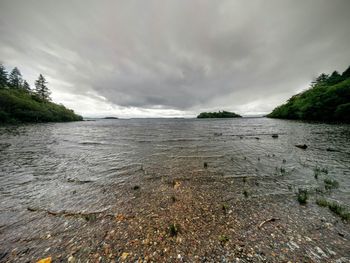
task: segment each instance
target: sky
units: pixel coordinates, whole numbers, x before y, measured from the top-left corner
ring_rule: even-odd
[[[308,88],[310,82],[322,72],[331,73],[334,69],[343,72],[350,64],[350,0],[249,0],[190,0],[73,0],[0,0],[0,60],[9,71],[16,65],[21,71],[23,76],[32,86],[40,72],[48,80],[54,102],[61,103],[86,117],[116,116],[125,118],[136,117],[192,117],[203,111],[229,110],[244,115],[258,115],[267,113],[296,93]]]

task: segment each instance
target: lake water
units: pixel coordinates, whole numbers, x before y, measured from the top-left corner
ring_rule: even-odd
[[[215,176],[227,178],[246,177],[260,178],[260,185],[252,190],[253,196],[263,196],[276,194],[285,195],[298,188],[319,189],[324,187],[323,178],[331,178],[337,180],[340,186],[334,191],[327,193],[327,198],[335,200],[348,207],[350,203],[350,125],[323,124],[260,118],[203,120],[199,119],[156,119],[102,120],[67,123],[41,124],[0,127],[0,247],[3,252],[16,246],[24,237],[28,239],[36,233],[40,233],[51,222],[43,220],[42,215],[31,211],[68,211],[72,212],[108,210],[115,211],[126,197],[121,194],[123,188],[135,185],[142,185],[143,180],[155,177],[169,178],[180,177],[190,177],[191,173],[203,168],[204,162],[208,165],[207,169]],[[317,181],[314,176],[316,167],[323,169]],[[305,150],[295,147],[296,144],[305,144],[309,147]],[[279,134],[278,138],[272,138],[271,134]]]

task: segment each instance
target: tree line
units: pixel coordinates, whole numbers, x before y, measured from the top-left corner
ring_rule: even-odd
[[[311,87],[309,88],[312,88],[318,85],[326,85],[331,86],[339,83],[345,80],[350,78],[350,66],[341,74],[337,72],[339,71],[333,71],[333,73],[329,75],[324,73],[320,74],[315,80],[311,82]]]
[[[42,100],[51,101],[50,97],[51,93],[47,85],[48,83],[45,78],[41,73],[38,78],[35,82],[35,86],[33,90],[27,81],[23,79],[22,75],[20,71],[17,67],[13,68],[11,72],[8,74],[4,65],[0,62],[0,89],[7,89],[20,90],[31,94],[36,96]]]

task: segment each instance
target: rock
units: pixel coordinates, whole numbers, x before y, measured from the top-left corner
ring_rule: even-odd
[[[146,239],[142,241],[142,244],[145,245],[149,245],[150,242],[149,239]]]
[[[174,181],[173,184],[174,189],[178,189],[180,187],[181,183],[182,182],[176,181]]]
[[[313,241],[312,240],[312,239],[306,236],[305,235],[305,240],[309,242]]]
[[[338,235],[342,237],[346,236],[345,235],[344,233],[338,232]]]
[[[296,145],[294,146],[301,149],[305,149],[303,150],[307,149],[308,146],[305,144],[301,145]]]
[[[129,253],[125,252],[123,252],[120,258],[122,260],[126,260],[127,256],[128,258]]]
[[[42,259],[36,262],[39,263],[51,263],[52,261],[52,257],[49,257]]]
[[[0,261],[4,260],[7,256],[8,254],[8,252],[4,251],[6,252],[0,251]]]
[[[333,225],[332,224],[327,222],[327,223],[324,224],[325,228],[331,228]]]
[[[316,246],[315,248],[318,254],[322,256],[323,257],[327,257],[327,256],[323,250],[319,247]]]
[[[349,262],[348,259],[349,258],[342,257],[338,259],[334,262],[337,263],[345,263]]]
[[[76,261],[74,257],[72,256],[71,255],[68,259],[68,263],[75,263]]]
[[[236,245],[235,248],[238,252],[242,252],[243,250],[243,249],[240,245]]]
[[[293,252],[295,249],[299,249],[300,248],[298,244],[293,241],[289,241],[287,244],[287,245]]]

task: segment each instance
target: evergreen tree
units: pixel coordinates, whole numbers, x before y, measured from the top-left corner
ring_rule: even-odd
[[[328,79],[327,82],[327,84],[332,85],[334,85],[342,81],[343,80],[341,75],[336,71],[334,71]]]
[[[1,63],[0,65],[0,88],[5,88],[7,85],[8,80],[7,73],[5,68]]]
[[[345,79],[346,79],[350,78],[350,66],[342,73],[342,77]]]
[[[327,74],[324,73],[320,74],[320,75],[316,80],[317,83],[323,83],[327,81],[329,77]]]
[[[44,100],[51,100],[50,97],[50,92],[47,86],[47,82],[45,78],[44,78],[42,74],[40,74],[38,78],[35,82],[35,92],[38,97]]]
[[[12,88],[21,88],[22,82],[22,77],[21,73],[17,67],[15,67],[11,72],[9,76],[9,78],[8,85]]]
[[[31,90],[30,86],[26,80],[24,80],[22,87],[25,91],[30,92]]]
[[[314,86],[322,84],[326,84],[327,81],[329,77],[327,74],[323,73],[321,75],[320,73],[320,77],[319,75],[313,82],[312,80],[311,87],[315,87]]]

